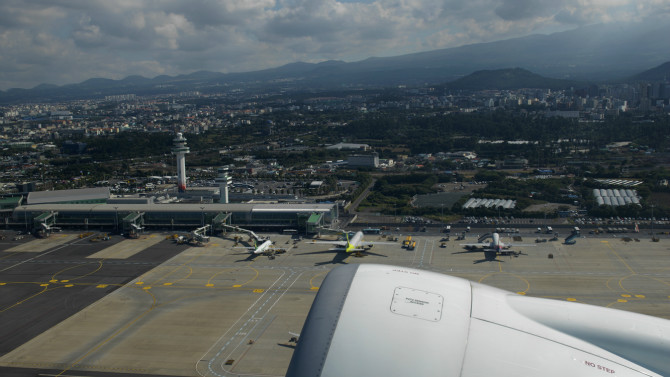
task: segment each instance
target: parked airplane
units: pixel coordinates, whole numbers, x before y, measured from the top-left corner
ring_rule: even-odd
[[[257,244],[256,240],[254,238],[254,246],[237,246],[247,249],[251,255],[267,255],[273,259],[275,254],[283,253],[287,250],[281,248],[277,248],[273,247],[274,243],[271,239],[264,240],[261,244]]]
[[[492,233],[492,241],[489,243],[472,243],[458,244],[468,249],[482,248],[485,251],[491,251],[495,252],[499,254],[510,254],[515,252],[507,251],[512,247],[534,247],[537,245],[531,244],[506,244],[501,241],[499,233]]]
[[[261,254],[265,253],[272,248],[273,242],[269,239],[264,241],[259,245],[254,241],[255,248],[249,248],[251,253],[256,254]]]
[[[328,244],[335,245],[335,247],[329,250],[340,251],[344,251],[348,253],[354,252],[359,253],[363,251],[367,251],[375,245],[382,244],[390,245],[391,244],[396,244],[392,242],[372,242],[364,241],[364,235],[362,231],[358,231],[349,239],[349,233],[345,232],[346,241],[313,241],[313,243],[322,244]]]
[[[287,377],[383,376],[388,377],[413,376],[469,377],[480,376],[523,377],[538,376],[608,376],[651,377],[670,376],[670,321],[631,312],[571,302],[523,296],[460,278],[423,270],[387,265],[365,264],[350,264],[333,268],[321,285],[306,319],[286,374]]]

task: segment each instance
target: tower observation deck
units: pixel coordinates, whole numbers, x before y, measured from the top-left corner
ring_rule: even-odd
[[[219,185],[220,191],[220,203],[225,203],[225,204],[229,203],[228,189],[233,179],[228,175],[228,169],[223,167],[218,169],[218,175],[215,179],[215,183]]]
[[[177,133],[177,135],[173,141],[174,145],[172,149],[172,154],[176,155],[177,161],[177,179],[178,191],[182,193],[186,191],[186,182],[185,159],[185,154],[190,153],[190,149],[186,145],[186,139],[182,133]]]

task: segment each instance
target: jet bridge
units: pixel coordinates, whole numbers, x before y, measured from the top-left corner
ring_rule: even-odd
[[[225,232],[226,228],[227,227],[229,222],[232,215],[232,213],[228,212],[221,212],[216,215],[212,220],[212,232],[221,233]]]
[[[37,237],[44,238],[49,237],[52,231],[61,229],[52,226],[56,223],[56,215],[59,213],[55,211],[48,212],[44,212],[33,219],[33,228]]]
[[[211,225],[205,225],[205,226],[198,228],[195,230],[191,232],[191,236],[192,242],[193,242],[197,245],[200,246],[204,243],[210,242],[209,241],[209,236],[206,235],[208,230],[212,231],[211,230]]]
[[[306,222],[306,234],[315,234],[319,233],[319,229],[324,226],[324,218],[323,214],[319,213],[314,213],[309,216],[309,217]]]
[[[570,235],[564,240],[564,244],[569,245],[573,245],[576,243],[576,239],[580,237],[580,231],[578,227],[575,227],[572,231]]]
[[[491,233],[485,233],[485,234],[479,237],[478,239],[478,243],[482,243],[486,240],[493,237]]]
[[[219,224],[219,225],[222,229],[226,231],[237,232],[245,233],[249,235],[250,239],[254,239],[258,242],[261,242],[265,240],[265,239],[259,236],[255,233],[253,231],[236,226],[225,224]]]
[[[132,238],[137,238],[144,229],[144,212],[133,212],[124,217],[122,220],[123,233]]]

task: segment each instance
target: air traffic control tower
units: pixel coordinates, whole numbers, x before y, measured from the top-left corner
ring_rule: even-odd
[[[176,155],[177,161],[177,180],[178,190],[180,193],[184,193],[186,189],[186,182],[185,159],[185,154],[190,153],[189,147],[186,146],[186,138],[184,138],[182,133],[178,133],[174,141],[174,146],[172,149],[172,153]]]
[[[218,175],[216,179],[215,178],[215,183],[219,185],[220,191],[220,198],[219,202],[225,204],[229,203],[228,189],[233,179],[227,174],[229,169],[222,167],[218,169]]]

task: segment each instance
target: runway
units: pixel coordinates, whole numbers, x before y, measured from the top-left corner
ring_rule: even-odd
[[[267,234],[278,246],[289,250],[273,259],[262,256],[252,258],[230,238],[213,238],[203,248],[177,245],[160,234],[145,235],[141,240],[125,240],[117,236],[108,241],[92,242],[74,237],[65,242],[54,239],[50,247],[36,252],[10,251],[20,245],[22,250],[30,250],[32,242],[43,244],[44,240],[27,239],[0,244],[0,310],[0,371],[3,375],[32,376],[36,374],[92,376],[152,375],[171,376],[284,376],[293,351],[290,333],[299,333],[319,286],[330,269],[341,263],[383,263],[424,269],[462,277],[525,295],[571,301],[616,308],[670,319],[670,266],[668,238],[652,243],[650,237],[626,240],[609,236],[580,238],[575,245],[546,242],[518,250],[525,253],[517,257],[487,256],[482,252],[465,252],[458,242],[473,242],[474,235],[466,241],[449,241],[441,248],[440,236],[416,233],[417,246],[412,252],[395,245],[376,246],[371,250],[381,255],[358,257],[327,252],[328,245],[313,244],[306,240],[294,244],[288,235]],[[365,236],[368,241],[388,241],[380,236]],[[523,241],[531,244],[536,235],[526,234]]]

